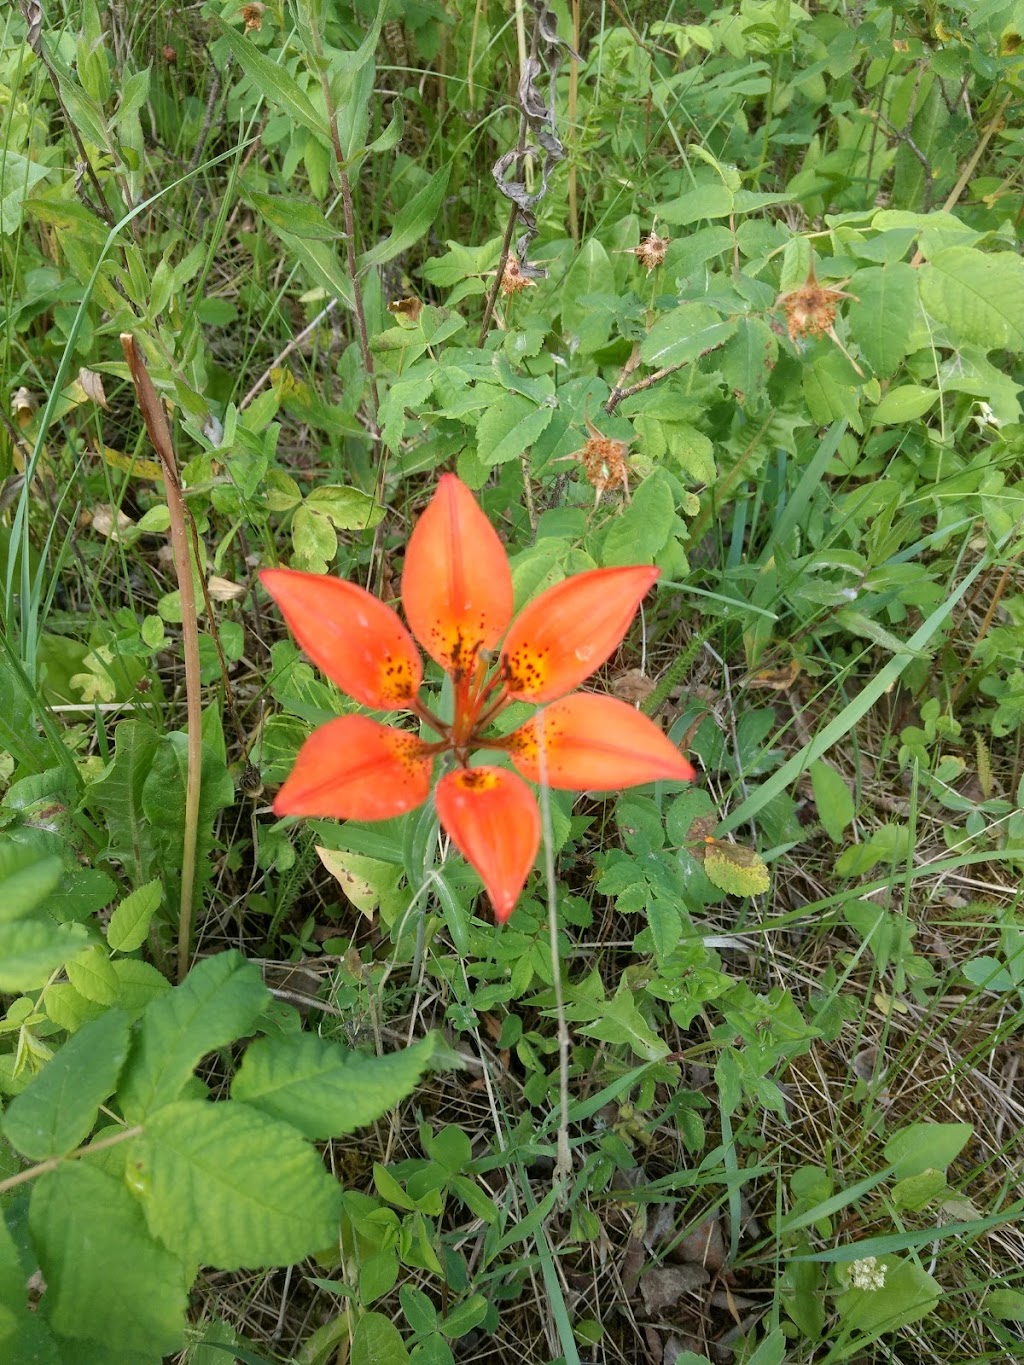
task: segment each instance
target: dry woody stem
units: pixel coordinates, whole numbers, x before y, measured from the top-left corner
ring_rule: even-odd
[[[121,333],[121,342],[150,439],[162,465],[170,523],[170,536],[178,582],[182,615],[182,634],[188,725],[188,741],[185,820],[182,854],[177,963],[177,979],[182,981],[188,972],[195,875],[202,760],[200,661],[198,627],[187,516],[169,426],[154,385],[131,333]]]

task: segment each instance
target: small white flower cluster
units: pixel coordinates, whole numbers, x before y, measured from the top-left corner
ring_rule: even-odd
[[[877,1291],[884,1287],[886,1270],[884,1265],[879,1265],[876,1257],[870,1256],[852,1262],[850,1266],[849,1281],[852,1287],[866,1291]]]

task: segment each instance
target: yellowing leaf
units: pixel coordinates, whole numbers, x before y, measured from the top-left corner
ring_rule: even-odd
[[[350,902],[369,919],[373,918],[383,899],[393,892],[402,874],[401,869],[393,864],[362,855],[316,846],[316,851],[324,867],[337,882]]]
[[[714,840],[705,846],[704,868],[709,880],[726,893],[743,896],[751,896],[767,892],[771,883],[767,866],[755,851],[744,846]]]
[[[130,457],[109,447],[103,446],[98,451],[106,464],[128,474],[133,477],[155,480],[159,480],[163,478],[162,466],[156,461],[142,458]]]

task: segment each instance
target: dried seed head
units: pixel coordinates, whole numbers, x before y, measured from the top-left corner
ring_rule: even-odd
[[[531,287],[535,287],[535,281],[523,275],[521,269],[519,261],[514,255],[509,255],[504,268],[500,289],[502,294],[506,296],[511,296]]]
[[[628,501],[629,494],[628,442],[603,436],[588,422],[589,436],[583,448],[569,457],[579,461],[583,468],[585,478],[595,489],[597,502],[607,487],[620,484]]]
[[[786,315],[789,335],[792,341],[803,335],[826,335],[834,325],[839,300],[846,296],[840,291],[827,288],[814,283],[810,283],[781,296],[778,301]]]
[[[640,244],[633,252],[639,262],[645,269],[649,273],[664,262],[668,245],[672,239],[659,237],[653,227],[649,234],[641,240]]]
[[[268,7],[259,0],[249,0],[249,2],[240,6],[239,11],[244,21],[246,31],[261,31],[262,27],[263,15]]]

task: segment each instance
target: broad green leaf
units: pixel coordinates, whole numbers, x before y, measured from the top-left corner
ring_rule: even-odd
[[[600,560],[603,567],[650,563],[664,547],[670,537],[675,521],[675,509],[672,489],[665,472],[655,469],[640,485],[632,499],[613,522],[604,540]]]
[[[291,1264],[337,1241],[342,1189],[326,1170],[315,1148],[286,1123],[276,1121],[249,1106],[231,1100],[218,1103],[189,1100],[168,1105],[149,1117],[129,1159],[149,1225],[155,1235],[185,1261],[226,1269]]]
[[[611,287],[614,276],[611,260],[603,245],[595,238],[589,238],[582,246],[566,272],[561,289],[561,317],[563,334],[578,338],[580,352],[590,354],[606,342],[610,331],[610,314],[599,317],[588,300],[590,296],[605,292]]]
[[[900,1130],[885,1145],[886,1160],[893,1165],[896,1179],[905,1179],[929,1169],[945,1171],[971,1138],[974,1130],[970,1123],[919,1123]]]
[[[124,863],[133,883],[141,886],[150,879],[154,854],[152,835],[143,811],[142,796],[160,738],[154,730],[140,721],[122,721],[114,731],[114,758],[100,779],[86,788],[83,801],[87,809],[93,813],[107,835],[106,858]]]
[[[875,1289],[850,1288],[834,1302],[842,1327],[873,1337],[894,1332],[898,1329],[925,1316],[935,1308],[942,1295],[941,1286],[919,1266],[910,1261],[897,1261],[889,1256],[878,1261],[885,1274],[883,1287]]]
[[[939,398],[938,391],[918,385],[901,385],[889,390],[883,397],[872,414],[872,422],[881,425],[898,425],[916,420],[931,408]]]
[[[922,301],[931,316],[946,326],[951,344],[973,342],[987,349],[1004,348],[1017,352],[1024,350],[1024,261],[1014,252],[987,253],[968,246],[950,246],[938,252],[918,273]]]
[[[741,406],[763,391],[778,356],[778,341],[768,324],[759,318],[749,317],[739,319],[736,333],[727,341],[717,361],[725,381]]]
[[[371,921],[383,901],[393,898],[405,873],[401,866],[353,853],[316,846],[316,852],[325,868],[338,883],[348,900]]]
[[[360,271],[385,263],[406,251],[428,233],[437,219],[448,185],[451,167],[446,164],[397,212],[392,230],[388,237],[360,256],[358,264]]]
[[[488,1301],[481,1293],[475,1293],[452,1309],[442,1321],[441,1330],[444,1336],[450,1339],[457,1339],[463,1337],[482,1323],[488,1312]]]
[[[507,393],[481,416],[477,426],[477,453],[482,464],[489,468],[525,454],[551,421],[554,409],[545,405],[540,405],[520,395]]]
[[[994,1290],[985,1296],[981,1306],[984,1311],[1001,1320],[1024,1322],[1024,1295],[1021,1291],[1009,1288],[1003,1288]]]
[[[311,103],[303,90],[288,72],[258,49],[253,43],[218,17],[216,21],[223,39],[257,91],[273,106],[279,107],[298,123],[326,140],[330,134],[326,120]]]
[[[50,1324],[65,1337],[115,1345],[118,1353],[141,1352],[158,1357],[180,1350],[184,1343],[187,1280],[183,1266],[171,1253],[156,1244],[147,1230],[142,1208],[123,1183],[87,1162],[67,1163],[40,1177],[33,1187],[29,1217],[32,1236],[46,1284],[45,1311]]]
[[[600,1018],[592,1022],[578,1024],[579,1029],[582,1033],[613,1044],[627,1044],[637,1056],[649,1061],[659,1060],[667,1055],[669,1049],[662,1039],[654,1032],[641,1013],[635,997],[627,990],[620,990],[615,996],[603,1004]]]
[[[24,204],[33,186],[50,173],[50,169],[26,158],[11,150],[0,152],[0,234],[11,235],[21,227],[24,211]]]
[[[321,485],[311,490],[305,501],[305,505],[329,519],[335,528],[343,530],[365,530],[374,528],[383,518],[385,509],[373,501],[372,497],[356,488],[338,485]]]
[[[174,731],[164,736],[154,752],[150,769],[142,787],[142,807],[168,881],[179,876],[185,829],[185,799],[188,763],[188,739],[184,733]],[[213,872],[209,856],[213,847],[213,830],[217,813],[234,802],[234,786],[223,759],[205,744],[202,751],[202,775],[198,820],[196,893]]]
[[[857,394],[851,381],[845,376],[849,369],[849,363],[835,351],[816,355],[811,362],[803,365],[802,386],[807,406],[813,421],[821,425],[844,420],[858,433],[863,429]]]
[[[729,216],[734,211],[734,193],[722,183],[713,183],[698,187],[673,200],[658,206],[656,211],[659,221],[675,226],[684,226],[705,219],[715,219]]]
[[[345,235],[343,229],[330,224],[319,206],[310,201],[290,196],[264,194],[247,188],[244,196],[270,226],[299,238],[322,241],[335,241]]]
[[[852,289],[859,301],[848,310],[848,324],[851,335],[874,374],[880,378],[890,378],[907,354],[918,311],[917,272],[904,261],[895,261],[883,266],[863,269],[858,272]]]
[[[113,1093],[122,1066],[128,1054],[128,1016],[119,1010],[107,1010],[101,1017],[86,1023],[62,1046],[22,1093],[12,1100],[3,1119],[3,1134],[25,1156],[39,1162],[71,1151],[86,1139],[95,1124],[99,1105]]]
[[[351,1365],[408,1365],[409,1355],[400,1333],[389,1318],[377,1313],[366,1313],[357,1320],[352,1339]]]
[[[694,361],[704,354],[724,344],[736,332],[737,322],[733,319],[722,319],[718,313],[706,304],[692,302],[683,304],[664,315],[654,323],[640,347],[641,358],[646,365],[656,369],[675,366]]]
[[[203,1055],[250,1033],[270,998],[257,965],[246,962],[237,951],[227,951],[196,964],[181,985],[152,1001],[145,1009],[118,1094],[126,1117],[134,1123],[175,1100]]]
[[[319,514],[304,503],[296,511],[292,521],[291,531],[295,557],[293,567],[315,574],[324,574],[337,553],[338,545],[336,532],[327,517]]]
[[[153,880],[131,892],[118,906],[111,917],[107,930],[107,941],[110,948],[118,952],[132,952],[146,940],[150,922],[163,897],[163,888],[159,880]]]
[[[40,908],[44,908],[48,897],[55,892],[63,877],[63,866],[59,857],[42,855],[36,848],[7,841],[0,844],[0,923],[21,918]]]
[[[151,1000],[163,995],[172,989],[170,983],[152,964],[136,959],[124,958],[115,960],[112,964],[118,983],[117,1005],[134,1017],[140,1015]]]
[[[834,768],[823,760],[819,760],[811,765],[810,773],[815,800],[819,817],[830,839],[835,843],[841,843],[846,829],[852,822],[855,814],[853,800],[846,782]]]
[[[106,1007],[86,998],[69,983],[56,982],[48,986],[42,1003],[47,1016],[57,1027],[65,1030],[69,1033],[74,1033],[88,1020],[101,1017]]]
[[[430,1065],[438,1065],[438,1035],[430,1035],[404,1050],[378,1057],[358,1053],[308,1033],[287,1038],[275,1037],[257,1040],[248,1048],[231,1085],[231,1096],[272,1117],[290,1122],[309,1139],[340,1137],[380,1118],[414,1090],[420,1078]]]
[[[87,999],[102,1005],[110,1005],[115,1001],[117,993],[117,982],[113,967],[105,951],[99,945],[93,945],[67,963],[66,970],[71,984]]]
[[[62,965],[84,947],[88,940],[87,932],[81,924],[61,925],[41,917],[21,920],[11,924],[0,924],[0,991],[18,993],[42,986],[54,969]]]

